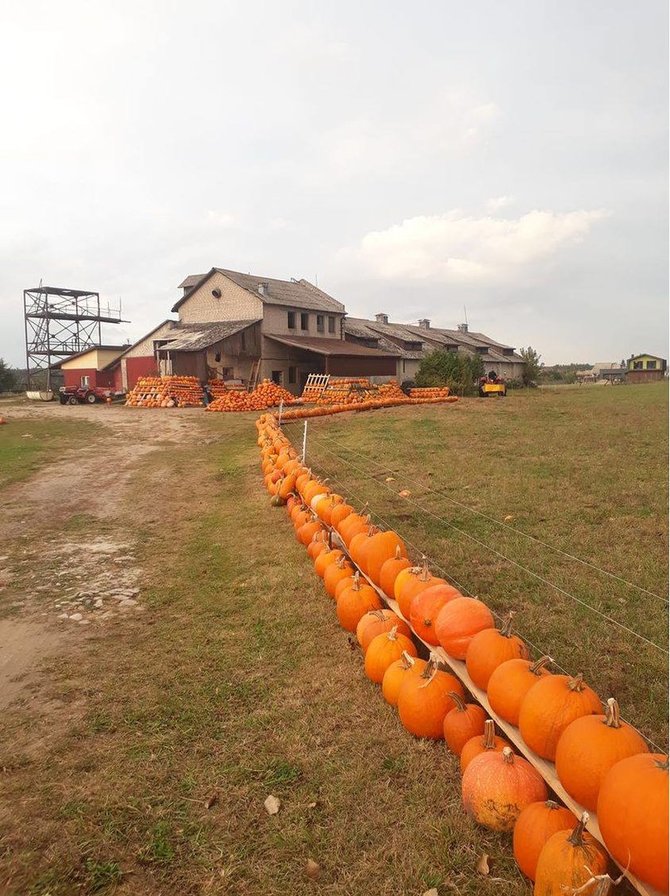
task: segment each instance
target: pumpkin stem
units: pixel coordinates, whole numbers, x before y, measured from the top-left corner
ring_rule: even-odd
[[[530,667],[529,671],[538,676],[541,674],[541,670],[546,667],[546,665],[553,662],[553,660],[549,655],[545,655],[533,663]]]
[[[575,847],[584,847],[584,840],[583,836],[585,827],[589,820],[589,814],[585,811],[567,840]]]
[[[416,663],[414,659],[407,651],[403,651],[401,656],[406,670],[410,668]]]
[[[620,711],[618,703],[615,698],[610,698],[607,700],[606,711],[606,715],[605,724],[609,727],[617,729],[621,727]]]
[[[656,761],[656,763],[657,767],[661,770],[668,771],[669,767],[669,757],[664,757],[666,758],[662,761]]]
[[[394,559],[398,560],[402,559],[402,555],[401,552],[399,544],[398,546],[397,544]]]
[[[357,569],[353,578],[354,578],[353,582],[351,586],[352,590],[357,591],[361,590],[360,577],[360,573]]]
[[[450,691],[448,695],[453,701],[456,705],[457,710],[464,713],[466,705],[464,700],[457,692]]]
[[[508,638],[511,637],[512,631],[512,621],[515,614],[511,610],[503,619],[500,631],[501,635]]]
[[[513,764],[514,760],[514,754],[511,748],[505,746],[502,751],[502,756],[504,761],[508,764]]]
[[[545,801],[545,806],[551,810],[556,810],[560,808],[560,805],[555,801],[550,799]]]
[[[495,747],[495,725],[492,719],[487,719],[484,724],[484,733],[482,743],[485,750],[493,750]]]
[[[579,692],[583,691],[585,685],[583,679],[583,675],[580,671],[575,677],[571,678],[568,682],[568,687],[570,691],[574,691]]]
[[[425,683],[420,688],[425,688],[430,684],[434,678],[438,670],[439,658],[434,652],[431,652],[427,663],[424,669],[421,673],[421,677],[425,679]]]
[[[399,638],[397,638],[398,626],[393,626],[393,627],[387,634],[387,639],[391,641],[395,641]]]
[[[429,581],[430,575],[428,569],[427,561],[424,555],[423,560],[423,564],[420,572],[418,577],[420,581],[425,582]]]

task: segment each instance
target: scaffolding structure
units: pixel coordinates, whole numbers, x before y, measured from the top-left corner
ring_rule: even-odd
[[[118,308],[112,308],[108,302],[105,308],[101,306],[99,293],[65,288],[41,286],[23,291],[28,390],[33,389],[33,381],[46,371],[46,391],[51,391],[51,372],[55,363],[101,343],[101,323],[122,323],[120,300]],[[38,383],[38,388],[44,388],[44,384]]]

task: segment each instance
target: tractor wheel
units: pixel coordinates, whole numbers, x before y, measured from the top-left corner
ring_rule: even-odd
[[[77,398],[73,395],[72,397],[71,395],[67,401],[68,406],[69,405],[77,405],[78,403]]]
[[[96,402],[96,397],[95,393],[91,392],[86,395],[85,399],[86,403],[91,404],[97,403]]]

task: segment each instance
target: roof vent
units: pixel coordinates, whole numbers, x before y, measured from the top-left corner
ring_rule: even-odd
[[[379,313],[375,315],[375,318],[376,322],[384,324],[388,324],[388,315],[384,313]]]
[[[258,291],[260,295],[264,296],[268,294],[269,288],[269,282],[260,282],[258,286]]]
[[[463,323],[459,324],[457,328],[459,332],[466,333],[467,333],[469,329],[467,321],[466,323]]]
[[[221,290],[218,288],[216,288],[212,290],[212,294],[214,298],[219,299],[221,298],[222,294]]]
[[[418,323],[420,328],[425,329],[430,329],[430,320],[428,319],[420,319]]]

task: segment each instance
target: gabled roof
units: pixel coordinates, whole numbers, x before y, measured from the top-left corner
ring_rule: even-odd
[[[66,363],[81,357],[94,351],[115,351],[119,353],[119,357],[129,347],[125,345],[93,345],[77,353],[68,356],[51,365],[54,368],[58,368],[64,363]]]
[[[170,332],[170,340],[163,346],[158,351],[199,351],[207,348],[259,322],[258,319],[246,320],[185,324],[180,324]]]
[[[349,357],[397,357],[396,353],[369,348],[344,340],[315,337],[290,337],[271,335],[267,334],[265,338],[270,339],[281,344],[319,354],[333,356],[333,355]]]
[[[205,274],[199,274],[195,275],[189,275],[179,284],[178,288],[183,288],[189,290],[207,275]]]
[[[130,351],[157,331],[168,323],[173,323],[175,327],[179,325],[178,321],[171,319],[166,319],[131,345],[125,346],[123,353],[120,357],[125,356]]]
[[[200,286],[216,272],[222,274],[265,304],[278,305],[300,309],[338,313],[345,313],[345,306],[304,279],[287,281],[254,275],[213,267],[207,274],[203,275],[193,283],[183,297],[173,306],[172,311],[176,312]],[[262,295],[259,291],[260,284],[266,284],[266,289]],[[183,283],[185,284],[199,275],[190,275]]]
[[[667,360],[659,356],[656,356],[650,353],[642,353],[637,355],[633,355],[627,360],[631,361],[636,360],[643,357],[648,357],[654,360],[659,360],[664,361]]]
[[[375,341],[379,349],[405,359],[420,360],[423,356],[423,344],[415,335],[410,333],[402,325],[388,324],[380,324],[376,321],[346,317],[344,325],[345,333],[355,338]],[[408,348],[393,341],[394,338],[403,343],[411,345],[414,348]]]

